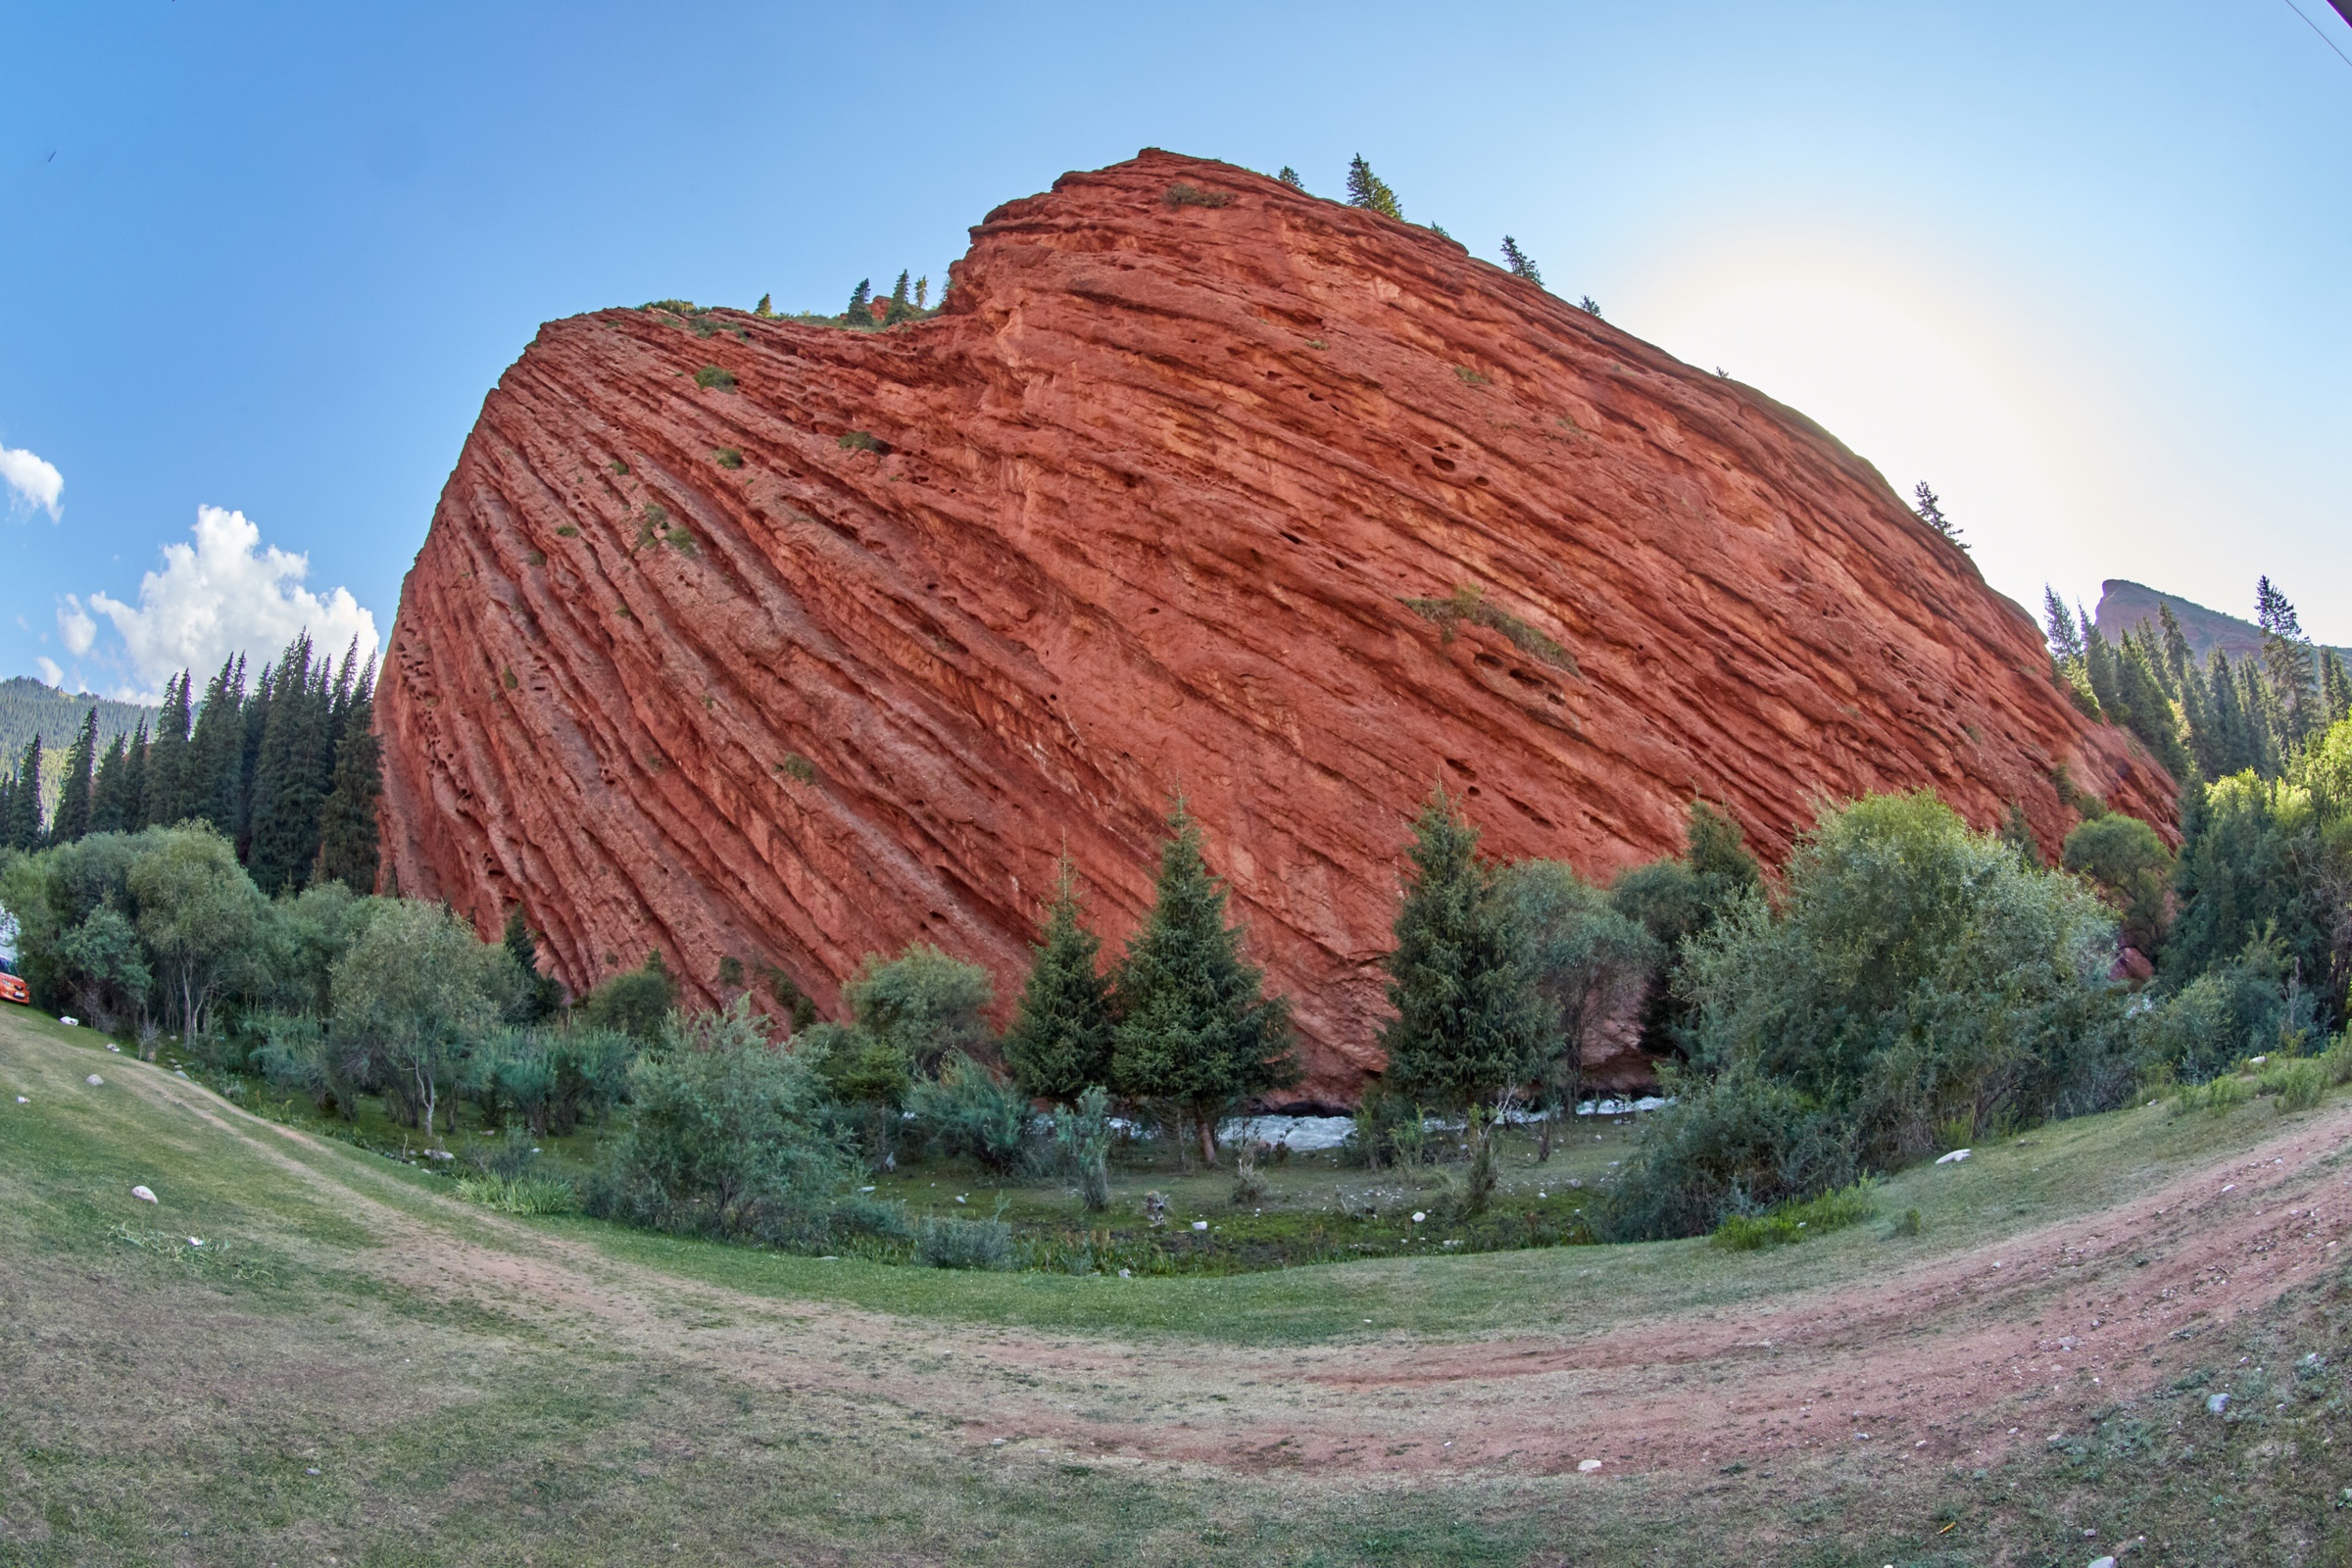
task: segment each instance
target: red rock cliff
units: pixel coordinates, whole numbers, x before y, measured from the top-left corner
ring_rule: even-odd
[[[484,403],[403,591],[381,700],[388,859],[406,893],[448,897],[488,932],[519,902],[560,978],[577,991],[658,948],[707,1000],[722,957],[779,964],[829,1010],[862,955],[922,939],[992,967],[1008,1002],[1065,843],[1114,944],[1146,906],[1163,806],[1185,792],[1273,985],[1294,994],[1310,1096],[1344,1098],[1377,1066],[1385,952],[1409,815],[1441,777],[1460,793],[1498,856],[1561,858],[1594,878],[1677,849],[1693,793],[1726,802],[1767,857],[1785,851],[1817,797],[1930,785],[1981,826],[2020,799],[2046,847],[2065,830],[2052,765],[2132,812],[2168,820],[2172,786],[2117,730],[2088,725],[2052,686],[2034,623],[1910,514],[1876,471],[1809,421],[1744,386],[1698,371],[1435,235],[1224,166],[1151,152],[989,215],[937,318],[870,335],[716,312],[695,318],[618,309],[548,324]],[[1422,608],[1469,588],[1471,617]],[[1180,181],[1225,205],[1170,205]]]

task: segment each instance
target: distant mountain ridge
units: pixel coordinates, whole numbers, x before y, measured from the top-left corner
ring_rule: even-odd
[[[2152,629],[2158,625],[2160,607],[2170,606],[2195,657],[2202,662],[2217,647],[2234,662],[2260,654],[2263,635],[2254,623],[2126,579],[2106,579],[2092,619],[2103,636],[2112,641],[2119,641],[2124,631],[2145,624]],[[2352,661],[2352,647],[2335,650]]]
[[[72,744],[91,707],[98,709],[98,742],[102,751],[118,733],[128,735],[142,719],[152,720],[156,708],[85,695],[69,694],[29,677],[21,676],[0,680],[0,774],[12,773],[28,742],[38,732],[45,752],[61,752]]]

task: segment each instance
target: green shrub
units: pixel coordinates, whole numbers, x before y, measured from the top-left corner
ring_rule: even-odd
[[[1102,1212],[1109,1206],[1107,1154],[1114,1137],[1108,1112],[1108,1094],[1102,1086],[1091,1086],[1077,1097],[1074,1103],[1055,1114],[1054,1143],[1063,1170],[1075,1181],[1083,1204],[1089,1212]]]
[[[464,1084],[481,1109],[486,1127],[501,1127],[509,1113],[519,1116],[533,1137],[567,1137],[584,1117],[601,1115],[618,1102],[626,1090],[628,1068],[636,1054],[639,1038],[621,1029],[577,1021],[555,1027],[509,1028],[492,1032],[477,1044],[466,1064]]]
[[[2320,1058],[2328,1075],[2330,1086],[2339,1087],[2352,1082],[2352,1030],[2346,1030]]]
[[[1679,1104],[1647,1120],[1642,1145],[1605,1205],[1604,1231],[1620,1240],[1710,1232],[1727,1216],[1807,1199],[1869,1172],[1891,1170],[1935,1152],[1955,1116],[1982,1128],[2110,1108],[2129,1096],[2139,1074],[2123,991],[2106,980],[2115,927],[2098,898],[2069,875],[2030,869],[2000,841],[1974,833],[1932,794],[1873,797],[1826,811],[1789,858],[1779,909],[1753,895],[1688,945],[1680,984],[1696,1008],[1692,1065]]]
[[[580,1208],[579,1195],[571,1182],[559,1177],[536,1175],[509,1178],[486,1174],[478,1176],[459,1176],[454,1185],[458,1198],[500,1212],[517,1215],[543,1215],[570,1213]]]
[[[2140,1051],[2150,1063],[2166,1066],[2181,1081],[2195,1083],[2211,1078],[2245,1056],[2298,1050],[2311,1027],[2308,993],[2289,993],[2289,959],[2267,933],[2254,937],[2236,956],[2192,979],[2138,1021]]]
[[[578,1008],[580,1020],[594,1028],[629,1036],[641,1043],[660,1039],[677,1000],[677,984],[659,950],[651,951],[643,967],[611,977],[591,990]]]
[[[574,525],[567,524],[557,527],[556,532],[559,537],[567,538],[575,538],[579,536],[580,530]]]
[[[1458,625],[1465,621],[1496,631],[1521,650],[1544,663],[1576,674],[1577,662],[1566,649],[1520,617],[1487,601],[1480,586],[1463,585],[1447,598],[1407,598],[1401,601],[1409,609],[1440,627],[1444,640],[1450,642]]]
[[[1925,1231],[1920,1209],[1913,1207],[1905,1210],[1904,1214],[1888,1227],[1888,1239],[1918,1237]]]
[[[798,1052],[775,1050],[746,997],[725,1013],[672,1016],[657,1048],[639,1056],[629,1072],[630,1127],[612,1146],[588,1194],[589,1212],[674,1233],[755,1241],[806,1250],[824,1247],[852,1226],[872,1226],[883,1217],[843,1201],[853,1169],[818,1118],[819,1090],[809,1062]]]
[[[838,438],[838,446],[843,450],[871,452],[879,456],[886,456],[894,449],[888,444],[864,430],[850,430]]]
[[[1733,1214],[1726,1217],[1712,1234],[1712,1245],[1730,1250],[1752,1250],[1774,1246],[1790,1245],[1866,1221],[1875,1211],[1867,1180],[1824,1194],[1805,1202],[1784,1204],[1760,1214]],[[1917,1234],[1918,1214],[1915,1208],[1905,1216],[1912,1229],[1903,1234]]]
[[[2182,1088],[2174,1100],[2174,1114],[2182,1116],[2202,1109],[2218,1117],[2249,1102],[2255,1096],[2254,1086],[2243,1078],[2233,1074],[2225,1074],[2200,1085],[2192,1085]]]
[[[817,777],[817,770],[809,759],[798,753],[789,753],[778,765],[779,770],[802,784],[813,784]]]
[[[724,368],[713,365],[707,365],[695,372],[693,379],[699,387],[728,392],[736,391],[737,383],[736,377]]]
[[[1012,1228],[1002,1220],[932,1216],[922,1219],[914,1234],[914,1257],[919,1264],[940,1269],[1004,1270],[1012,1266]]]
[[[723,468],[731,470],[740,469],[745,463],[740,449],[726,447],[715,450],[712,455],[714,462]]]
[[[948,1155],[969,1155],[992,1173],[1009,1173],[1023,1163],[1030,1102],[1016,1087],[1000,1079],[958,1051],[943,1061],[937,1076],[915,1083],[906,1098],[907,1106],[929,1149]]]
[[[1196,207],[1208,208],[1221,208],[1230,204],[1234,197],[1228,192],[1205,192],[1187,183],[1179,182],[1168,187],[1163,198],[1167,206],[1174,208]]]
[[[2316,1108],[2324,1100],[2330,1086],[2328,1069],[2322,1058],[2304,1058],[2283,1064],[2265,1073],[2261,1082],[2262,1093],[2277,1095],[2280,1113],[2290,1113]]]

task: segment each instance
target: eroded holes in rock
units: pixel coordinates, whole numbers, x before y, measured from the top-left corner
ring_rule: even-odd
[[[1283,539],[1295,545],[1303,547],[1305,542],[1298,536],[1286,530],[1280,530],[1280,535]]]
[[[1309,400],[1319,403],[1324,401],[1320,395],[1312,392],[1308,393]]]
[[[1488,476],[1482,474],[1476,477],[1474,481],[1475,485],[1482,487],[1489,486],[1491,481]]]
[[[1440,470],[1447,472],[1455,471],[1457,466],[1453,461],[1443,456],[1433,454],[1431,461]]]
[[[1475,769],[1465,760],[1449,757],[1445,759],[1446,764],[1466,777],[1473,778],[1477,776]]]

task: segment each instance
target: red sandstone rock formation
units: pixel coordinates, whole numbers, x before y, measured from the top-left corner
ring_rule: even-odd
[[[1113,944],[1146,907],[1163,807],[1184,791],[1272,984],[1294,995],[1310,1097],[1346,1098],[1381,1060],[1382,973],[1408,816],[1441,777],[1459,793],[1498,857],[1558,857],[1593,878],[1676,850],[1692,795],[1723,801],[1768,857],[1784,852],[1819,798],[1927,785],[1984,827],[2020,800],[2047,849],[2069,824],[2051,768],[2135,813],[2169,822],[2171,782],[2117,730],[2087,724],[2052,686],[2036,627],[1826,431],[1746,386],[1696,370],[1435,235],[1224,166],[1151,152],[989,215],[935,319],[869,334],[720,313],[610,310],[548,324],[484,403],[404,590],[381,698],[387,856],[404,892],[447,897],[489,932],[521,903],[557,974],[575,991],[660,948],[704,1001],[717,996],[720,959],[778,964],[830,1010],[863,955],[922,940],[989,965],[1009,1004],[1056,857],[1066,844]],[[1179,181],[1229,201],[1172,206]]]

